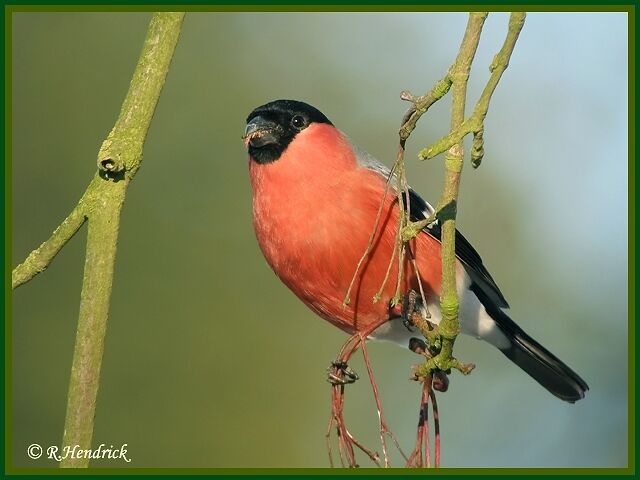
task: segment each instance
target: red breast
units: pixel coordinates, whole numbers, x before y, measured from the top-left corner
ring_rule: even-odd
[[[325,319],[350,333],[388,316],[389,303],[395,292],[398,267],[397,255],[394,260],[379,301],[372,301],[383,285],[393,252],[397,227],[398,210],[394,190],[388,190],[372,251],[359,271],[347,307],[343,303],[358,263],[367,247],[385,189],[385,179],[379,174],[359,164],[353,148],[347,138],[330,124],[312,124],[297,135],[277,161],[265,164],[248,161],[253,194],[253,220],[258,242],[268,263],[281,280],[307,305]],[[440,290],[440,243],[421,233],[412,244],[425,290],[437,294]],[[418,289],[416,277],[407,259],[404,266],[406,280],[401,290]]]

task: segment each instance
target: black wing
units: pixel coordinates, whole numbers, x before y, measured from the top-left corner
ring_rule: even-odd
[[[455,247],[456,251],[456,255],[463,264],[472,281],[472,288],[476,287],[480,289],[488,299],[494,303],[496,307],[507,308],[510,307],[499,288],[483,264],[480,256],[472,246],[460,232],[456,229]],[[413,190],[409,188],[410,218],[413,222],[423,220],[433,213],[433,208],[426,202]],[[440,223],[436,221],[425,228],[424,231],[431,236],[441,242],[441,228]]]

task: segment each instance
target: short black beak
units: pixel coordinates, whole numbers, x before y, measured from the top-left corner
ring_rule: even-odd
[[[276,143],[279,141],[278,133],[279,129],[276,123],[265,119],[262,117],[258,116],[251,119],[247,124],[244,135],[245,143],[257,148]]]

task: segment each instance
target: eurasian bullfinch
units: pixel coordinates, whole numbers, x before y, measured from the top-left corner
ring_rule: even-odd
[[[290,100],[277,100],[256,108],[247,117],[245,140],[248,149],[250,179],[253,192],[253,223],[259,245],[268,263],[284,284],[311,309],[323,318],[346,332],[353,333],[384,319],[390,319],[372,333],[371,338],[394,341],[406,347],[414,335],[388,306],[396,290],[397,264],[391,271],[379,301],[372,301],[384,281],[395,244],[399,211],[396,194],[386,196],[372,248],[356,277],[348,306],[343,303],[358,263],[369,242],[391,170],[350,141],[323,113],[306,103]],[[489,342],[554,395],[570,403],[583,398],[588,387],[584,380],[526,333],[504,312],[509,306],[475,249],[458,231],[456,237],[456,267],[461,332]],[[431,323],[440,322],[439,296],[441,285],[440,225],[436,219],[411,241],[411,251],[418,265]],[[408,205],[412,221],[424,219],[434,212],[433,208],[410,188]],[[416,275],[408,260],[404,266],[403,292],[420,290]]]

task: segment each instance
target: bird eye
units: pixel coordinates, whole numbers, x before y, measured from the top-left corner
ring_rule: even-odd
[[[291,121],[291,125],[296,128],[299,129],[303,128],[306,124],[305,118],[299,115],[297,115],[293,117]]]

